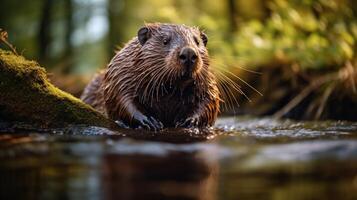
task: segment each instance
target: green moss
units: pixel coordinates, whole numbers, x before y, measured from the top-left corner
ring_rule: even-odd
[[[111,127],[115,126],[114,122],[106,118],[91,107],[80,100],[65,92],[57,88],[50,83],[47,78],[46,72],[36,61],[27,61],[24,57],[15,55],[8,51],[0,50],[0,116],[8,120],[13,120],[33,123],[42,127],[61,127],[70,124],[82,124],[106,127]]]

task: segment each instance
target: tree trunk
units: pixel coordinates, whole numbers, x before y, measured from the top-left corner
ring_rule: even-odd
[[[74,27],[73,16],[73,7],[74,2],[71,0],[65,0],[64,4],[65,10],[64,8],[65,16],[65,41],[64,39],[65,44],[63,60],[65,63],[64,67],[63,67],[62,71],[64,74],[68,74],[72,70],[73,58],[72,56],[73,52],[73,45],[71,41],[71,37],[73,32]]]
[[[128,19],[130,19],[130,9],[128,5],[131,2],[127,0],[108,0],[108,8],[107,6],[108,13],[109,29],[108,46],[109,54],[109,58],[112,58],[114,54],[117,49],[117,47],[123,44],[126,42],[125,33],[126,28],[129,23],[128,24]]]
[[[109,128],[117,126],[113,121],[108,119],[80,100],[67,93],[62,91],[54,86],[48,81],[45,70],[34,61],[29,61],[22,57],[7,51],[0,50],[0,121],[10,121],[23,122],[35,127],[46,128],[50,128],[63,127],[72,124],[79,124],[104,127]]]
[[[228,14],[229,14],[228,18],[229,16],[230,31],[233,32],[237,31],[238,26],[237,15],[236,3],[235,0],[228,0]]]
[[[39,30],[38,35],[38,36],[39,59],[42,60],[40,61],[47,60],[49,56],[49,48],[51,40],[51,16],[53,5],[54,0],[44,0],[44,3],[42,9],[42,13]]]

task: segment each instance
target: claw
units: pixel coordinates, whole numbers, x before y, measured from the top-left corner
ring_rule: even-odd
[[[116,120],[115,122],[119,127],[127,129],[130,128],[127,124],[120,120]]]
[[[157,131],[163,128],[163,124],[154,118],[155,117],[150,116],[148,117],[142,114],[137,114],[134,118],[139,124],[149,130],[152,130]]]
[[[147,118],[146,116],[141,122],[141,124],[147,128],[149,130],[153,129],[154,127],[153,123],[152,125],[151,123]]]
[[[163,124],[159,121],[157,120],[153,117],[149,117],[149,118],[151,122],[155,127],[157,129],[162,129],[163,128]]]
[[[178,127],[183,127],[188,128],[197,127],[199,122],[199,118],[197,117],[190,117],[186,119],[178,122],[175,127],[177,128]]]

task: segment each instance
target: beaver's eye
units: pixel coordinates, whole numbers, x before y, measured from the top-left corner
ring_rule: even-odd
[[[198,38],[196,37],[194,37],[194,40],[197,46],[198,45],[200,44]]]
[[[166,37],[164,38],[163,39],[163,44],[166,45],[170,42],[170,39]]]

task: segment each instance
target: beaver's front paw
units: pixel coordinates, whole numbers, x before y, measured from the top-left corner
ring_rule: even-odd
[[[137,114],[133,116],[133,118],[138,124],[138,125],[143,127],[149,130],[152,130],[157,131],[162,129],[163,128],[163,124],[159,121],[155,119],[156,118],[150,116],[146,116],[142,114]]]
[[[197,127],[199,124],[199,116],[195,116],[191,117],[181,120],[180,121],[176,123],[175,127],[178,128],[178,127],[189,128]]]

